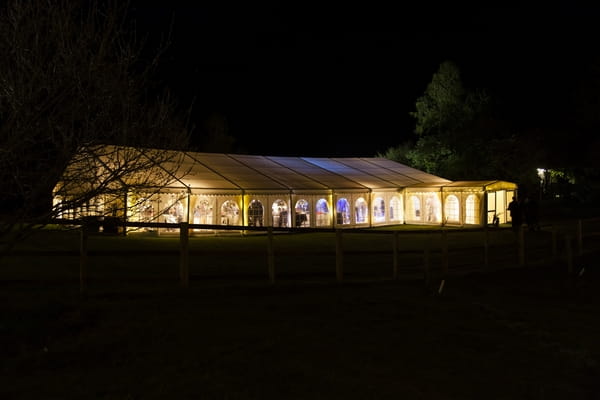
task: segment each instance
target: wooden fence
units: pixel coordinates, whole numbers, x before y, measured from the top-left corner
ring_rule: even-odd
[[[325,232],[335,235],[335,278],[339,283],[345,280],[345,257],[351,257],[358,252],[344,247],[344,239],[351,235],[359,233],[385,235],[389,238],[391,262],[389,278],[395,280],[407,275],[420,276],[427,284],[435,277],[443,283],[447,275],[491,268],[492,264],[497,268],[531,265],[541,263],[558,265],[569,274],[578,273],[575,261],[587,253],[595,252],[599,249],[600,231],[597,226],[600,219],[590,219],[572,221],[557,225],[547,225],[542,227],[541,231],[531,237],[524,227],[515,234],[508,228],[489,227],[465,229],[423,229],[414,231],[386,229],[339,229],[252,227],[190,224],[185,222],[179,224],[128,222],[127,227],[158,229],[162,228],[179,229],[179,277],[181,286],[187,288],[190,283],[190,230],[200,229],[216,232],[263,233],[266,237],[266,277],[271,284],[275,284],[277,279],[276,256],[277,250],[274,243],[274,236],[283,233],[296,233]],[[88,281],[88,239],[90,234],[85,224],[78,220],[68,221],[62,220],[55,223],[72,225],[80,229],[80,249],[79,254],[80,288],[82,292],[86,292]],[[466,232],[480,237],[480,245],[460,246],[451,246],[453,235]],[[423,235],[422,248],[401,249],[400,240],[402,235]],[[401,255],[411,254],[421,259],[410,267],[402,264]],[[500,233],[512,235],[513,239],[501,244],[491,238]],[[464,263],[466,259],[473,258],[473,254],[479,254],[474,263]],[[463,260],[462,264],[450,260]]]

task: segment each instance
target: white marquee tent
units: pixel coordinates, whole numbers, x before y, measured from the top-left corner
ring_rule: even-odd
[[[501,223],[508,222],[505,208],[517,189],[515,184],[503,181],[466,181],[454,182],[384,158],[336,158],[288,157],[187,152],[169,152],[174,155],[147,168],[145,179],[140,179],[141,170],[119,179],[120,187],[112,187],[111,196],[99,192],[83,204],[74,208],[64,207],[63,217],[76,217],[94,215],[118,215],[134,222],[178,222],[187,221],[192,224],[251,226],[348,228],[404,224],[424,224],[479,225],[492,222],[496,216]],[[118,167],[119,152],[138,152],[137,159],[153,157],[141,149],[104,146],[93,153],[97,159],[90,163],[93,174],[98,179]],[[57,185],[54,192],[55,204],[69,204],[69,198],[81,193],[83,185],[79,182],[70,182],[67,177]],[[160,184],[153,185],[152,176],[161,176]],[[151,150],[162,154],[169,153],[161,150]],[[86,178],[87,185],[95,180]]]

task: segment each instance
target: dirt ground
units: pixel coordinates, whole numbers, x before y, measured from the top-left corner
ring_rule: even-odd
[[[447,277],[442,288],[441,281],[433,280],[428,288],[419,280],[372,280],[338,283],[334,281],[279,281],[274,285],[249,279],[237,281],[193,280],[187,290],[155,281],[107,282],[91,287],[84,299],[79,295],[77,282],[38,281],[3,281],[0,293],[0,399],[272,399],[600,399],[600,321],[598,312],[600,304],[600,267],[594,257],[578,260],[576,275],[569,277],[561,267],[512,268],[502,271]]]

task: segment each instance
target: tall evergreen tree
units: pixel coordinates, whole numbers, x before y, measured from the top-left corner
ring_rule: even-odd
[[[416,102],[414,112],[409,113],[416,119],[415,132],[417,139],[415,146],[405,155],[413,166],[433,173],[451,178],[457,178],[468,169],[469,159],[474,151],[485,151],[481,148],[485,141],[483,137],[478,137],[472,129],[475,121],[482,115],[489,100],[484,90],[467,90],[463,85],[458,66],[451,61],[444,61],[440,66],[438,70],[433,76],[424,93]]]

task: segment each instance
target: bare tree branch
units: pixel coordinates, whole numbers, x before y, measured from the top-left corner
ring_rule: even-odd
[[[116,192],[126,187],[149,185],[151,178],[147,169],[158,162],[178,159],[175,152],[160,154],[147,149],[153,148],[185,150],[188,143],[188,119],[176,112],[176,103],[166,90],[157,94],[153,87],[154,70],[165,47],[157,48],[155,57],[146,63],[141,55],[144,48],[126,22],[127,4],[115,0],[79,2],[67,0],[10,0],[0,5],[0,92],[0,180],[2,187],[0,198],[0,238],[20,227],[39,224],[61,214],[66,205],[53,205],[51,195],[59,181],[58,191],[79,184],[79,196],[68,199],[71,206],[85,204],[95,198],[100,191]],[[152,176],[154,186],[168,182],[172,175],[163,170],[163,176]],[[173,168],[178,171],[177,162],[172,162]],[[109,164],[99,166],[100,159]]]

